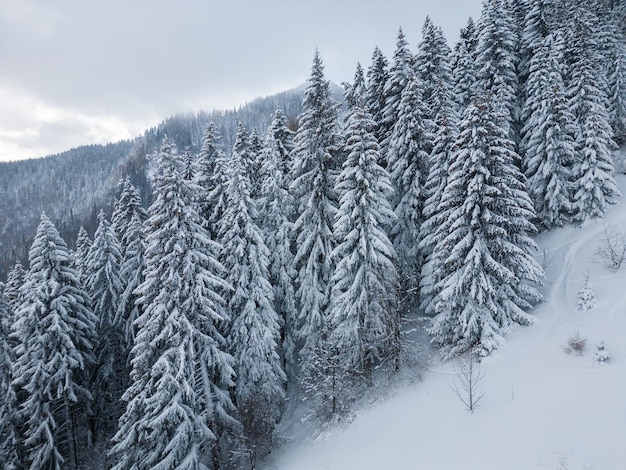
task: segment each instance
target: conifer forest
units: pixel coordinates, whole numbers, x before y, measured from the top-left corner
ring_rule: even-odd
[[[260,468],[281,442],[275,427],[299,409],[321,426],[342,421],[358,394],[404,369],[413,343],[405,340],[415,317],[425,318],[431,348],[445,360],[465,355],[481,359],[501,348],[514,325],[531,325],[546,277],[534,236],[556,228],[601,220],[620,195],[614,175],[622,172],[612,153],[626,141],[626,3],[613,0],[484,0],[480,18],[468,21],[455,44],[449,46],[440,27],[425,17],[420,44],[409,45],[401,28],[391,57],[375,48],[370,64],[355,64],[354,80],[339,87],[325,78],[323,58],[315,51],[307,86],[254,102],[236,112],[174,116],[136,140],[75,150],[44,159],[0,164],[0,183],[7,197],[0,207],[6,221],[0,233],[0,418],[0,466],[7,470],[113,469],[118,470],[219,470]],[[28,190],[43,173],[56,183]],[[16,211],[17,201],[31,210]]]

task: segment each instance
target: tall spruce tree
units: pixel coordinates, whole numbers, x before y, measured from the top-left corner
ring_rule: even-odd
[[[527,98],[524,114],[528,118],[523,129],[522,148],[524,152],[523,169],[527,178],[527,188],[535,207],[539,225],[546,229],[561,226],[569,220],[573,210],[571,200],[573,196],[572,174],[573,166],[576,160],[575,143],[576,128],[574,117],[568,108],[563,78],[561,72],[563,68],[563,44],[558,32],[556,38],[549,34],[540,45],[535,47],[535,51],[530,63],[530,73],[527,86]]]
[[[519,39],[510,6],[506,0],[486,0],[483,4],[482,12],[478,27],[477,62],[477,86],[480,93],[491,94],[503,111],[497,114],[502,121],[499,125],[507,129],[511,140],[516,144],[518,143],[517,127],[520,114],[520,106],[518,102],[519,84],[516,69],[518,62],[518,47]]]
[[[269,452],[274,426],[280,416],[285,394],[284,388],[286,380],[279,354],[280,322],[273,303],[274,299],[268,268],[269,262],[269,252],[264,242],[261,231],[255,222],[258,216],[256,203],[251,194],[251,185],[244,158],[234,149],[229,170],[226,208],[220,222],[221,260],[228,273],[226,280],[234,289],[227,295],[228,313],[232,320],[227,338],[230,351],[234,359],[236,376],[234,394],[238,417],[243,426],[244,443],[250,468],[255,468],[260,457]]]
[[[401,101],[398,107],[398,119],[394,125],[387,149],[388,167],[395,193],[392,202],[397,219],[391,232],[392,238],[398,257],[399,267],[403,288],[414,293],[418,285],[422,259],[421,253],[418,247],[420,239],[420,227],[423,221],[422,211],[426,196],[424,187],[428,173],[429,150],[432,146],[432,135],[424,118],[425,112],[425,105],[422,99],[419,79],[416,74],[410,73],[407,84],[402,93]]]
[[[85,228],[81,225],[78,232],[75,247],[74,255],[75,267],[78,273],[80,281],[83,285],[86,281],[86,266],[88,253],[92,242]]]
[[[23,300],[15,315],[11,336],[15,344],[15,361],[12,367],[13,386],[18,396],[19,420],[22,431],[25,463],[29,468],[78,469],[78,452],[87,445],[83,417],[89,408],[91,395],[87,388],[86,372],[94,362],[93,350],[96,340],[96,318],[91,310],[89,298],[81,286],[69,250],[51,221],[43,214],[29,253],[30,269],[22,291]]]
[[[121,413],[119,399],[127,386],[126,369],[127,357],[123,337],[123,325],[118,315],[119,301],[123,288],[120,278],[120,268],[122,260],[122,250],[118,239],[105,213],[101,211],[98,216],[99,222],[93,241],[88,253],[86,263],[86,278],[85,287],[92,300],[93,310],[97,320],[96,328],[98,336],[98,344],[95,351],[96,363],[90,380],[94,398],[94,420],[93,431],[96,438],[107,437],[115,428],[115,424]]]
[[[468,108],[463,117],[449,170],[449,178],[440,204],[445,216],[437,234],[436,251],[442,262],[435,263],[440,272],[434,274],[439,281],[435,293],[436,316],[430,329],[435,344],[441,346],[443,355],[449,357],[472,349],[482,355],[488,354],[499,347],[504,336],[512,324],[530,324],[533,318],[523,310],[540,299],[540,295],[530,283],[541,283],[544,272],[531,255],[536,246],[528,235],[535,229],[529,221],[534,215],[532,205],[524,186],[524,178],[514,164],[516,158],[506,130],[497,124],[502,121],[500,103],[491,103],[482,98]]]
[[[112,219],[114,228],[122,247],[122,259],[119,271],[119,276],[122,288],[119,298],[115,321],[122,327],[124,346],[127,358],[133,345],[135,333],[134,321],[140,316],[140,308],[137,302],[137,295],[134,290],[143,282],[145,243],[143,227],[147,214],[143,207],[139,193],[129,179],[125,179],[121,195],[116,204]]]
[[[339,364],[344,374],[367,373],[378,363],[383,355],[389,356],[396,371],[399,366],[399,320],[397,314],[398,278],[395,267],[395,251],[386,233],[395,220],[389,199],[393,191],[387,173],[380,165],[379,147],[373,134],[376,125],[369,114],[357,105],[350,114],[346,139],[346,151],[348,155],[336,185],[340,198],[340,205],[335,219],[334,236],[337,245],[333,253],[337,263],[332,279],[333,286],[330,307],[332,330],[330,341],[337,351]]]
[[[199,188],[180,176],[183,172],[181,157],[166,138],[154,159],[153,184],[156,199],[149,209],[149,217],[146,223],[147,237],[145,281],[137,289],[143,310],[136,323],[138,328],[132,353],[131,385],[122,397],[127,404],[110,454],[116,459],[115,469],[204,469],[215,450],[219,428],[235,423],[232,416],[233,408],[228,389],[234,385],[233,359],[226,351],[225,339],[221,331],[228,319],[224,311],[224,299],[218,294],[228,287],[223,278],[223,268],[216,257],[220,246],[210,239],[196,206],[195,197]]]
[[[9,338],[13,317],[10,305],[7,299],[5,286],[0,282],[0,396],[4,397],[0,403],[0,460],[6,470],[18,470],[20,464],[19,447],[19,439],[17,429],[17,404],[15,392],[11,384],[11,367],[14,361],[14,356],[11,342]]]
[[[576,212],[574,219],[579,222],[596,217],[603,217],[607,209],[607,205],[615,203],[619,193],[615,182],[612,152],[616,147],[609,122],[606,77],[603,71],[602,63],[594,30],[597,25],[596,17],[583,6],[579,6],[574,12],[571,29],[566,37],[568,44],[567,54],[571,62],[571,75],[567,92],[569,108],[576,120],[578,127],[576,146],[578,159],[573,168],[574,186],[573,204]]]
[[[472,18],[470,17],[465,27],[461,29],[459,41],[456,44],[452,56],[452,71],[454,87],[454,91],[453,95],[457,112],[461,113],[468,107],[475,92],[475,85],[477,78],[476,60],[477,56],[477,35],[476,26]]]
[[[375,136],[380,143],[385,137],[383,122],[383,115],[385,104],[385,95],[384,93],[385,85],[388,79],[387,61],[383,53],[376,47],[372,56],[372,61],[367,71],[366,80],[366,96],[367,108],[373,119],[376,125]]]
[[[303,110],[299,118],[299,127],[295,137],[294,161],[291,176],[290,192],[294,197],[296,208],[294,231],[297,249],[294,260],[296,272],[296,296],[299,310],[297,327],[298,337],[302,344],[301,353],[301,365],[304,376],[316,360],[315,356],[321,352],[322,344],[328,334],[327,315],[330,281],[333,269],[331,254],[333,247],[332,229],[337,206],[337,199],[334,189],[340,145],[338,131],[337,114],[338,104],[331,96],[328,82],[324,77],[322,60],[316,50],[311,75],[303,100]]]
[[[282,350],[285,370],[291,375],[295,374],[296,365],[294,331],[297,315],[294,283],[295,273],[291,248],[293,227],[293,201],[288,191],[289,184],[288,177],[291,166],[292,151],[295,147],[294,134],[287,126],[287,119],[281,110],[277,110],[267,134],[265,144],[262,174],[263,178],[263,189],[259,219],[269,253],[269,264],[270,282],[273,288],[274,304],[281,320]]]

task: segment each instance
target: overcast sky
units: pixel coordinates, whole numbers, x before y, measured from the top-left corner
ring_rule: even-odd
[[[402,27],[413,51],[417,48],[426,14],[443,28],[451,47],[469,16],[478,18],[482,0],[98,0],[0,0],[0,160],[12,160],[47,155],[85,144],[106,142],[135,137],[168,116],[180,112],[232,108],[260,96],[266,96],[301,84],[308,78],[315,48],[319,48],[327,78],[337,82],[351,80],[357,61],[367,70],[374,47],[378,45],[389,59],[393,54],[398,27]]]

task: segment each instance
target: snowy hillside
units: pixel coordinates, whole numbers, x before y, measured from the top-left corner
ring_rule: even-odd
[[[608,226],[626,234],[626,208],[623,201],[610,209],[605,219],[590,222],[582,228],[568,227],[552,231],[537,238],[540,249],[537,259],[545,265],[548,280],[542,290],[547,301],[533,310],[536,320],[534,326],[517,328],[507,336],[507,345],[482,362],[484,401],[472,415],[450,389],[456,380],[455,362],[437,363],[424,372],[422,381],[400,387],[386,401],[361,413],[345,428],[332,430],[311,442],[295,442],[284,447],[269,465],[268,469],[300,470],[437,469],[491,470],[568,469],[618,470],[626,468],[626,265],[616,272],[611,271],[595,254]],[[578,311],[578,294],[588,268],[597,303],[591,310]],[[582,355],[564,352],[568,339],[577,333],[588,341]],[[602,341],[606,342],[609,358],[605,363],[593,359],[598,346]],[[621,194],[626,194],[626,177],[618,176]]]

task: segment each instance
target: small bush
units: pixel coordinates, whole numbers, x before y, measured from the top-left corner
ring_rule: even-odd
[[[607,362],[610,358],[608,351],[607,345],[606,345],[605,341],[601,341],[596,347],[596,351],[594,357],[594,361],[602,363]]]
[[[605,265],[605,266],[614,271],[618,271],[626,257],[626,237],[623,232],[620,231],[613,226],[605,226],[599,245],[596,250],[596,255]]]
[[[565,352],[569,353],[575,353],[579,355],[582,355],[586,347],[587,339],[580,336],[580,333],[577,331],[576,333],[568,338],[567,344],[564,348]]]

